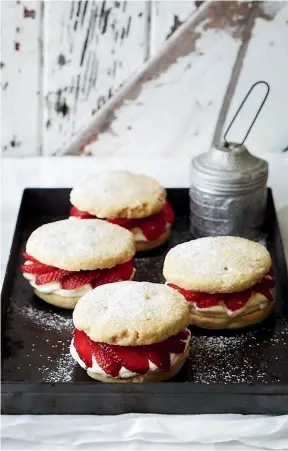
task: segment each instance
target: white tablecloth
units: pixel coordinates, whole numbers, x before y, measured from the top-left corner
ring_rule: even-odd
[[[189,450],[260,449],[288,449],[288,416],[272,417],[230,415],[176,416],[131,414],[111,417],[91,416],[2,416],[2,449],[43,449],[66,450],[95,449],[100,450],[113,449],[117,450],[142,449],[156,450],[185,449]],[[25,187],[71,187],[76,180],[88,174],[105,169],[119,168],[142,172],[155,176],[166,187],[185,187],[189,185],[189,160],[174,158],[141,158],[129,159],[68,157],[59,158],[3,159],[2,172],[1,276],[5,269],[22,192]],[[270,164],[269,184],[272,188],[287,260],[288,262],[288,155],[279,155],[265,154]]]

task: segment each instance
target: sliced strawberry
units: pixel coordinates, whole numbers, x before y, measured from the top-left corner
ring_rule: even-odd
[[[162,349],[162,351],[159,347],[151,345],[142,348],[146,348],[142,351],[148,360],[149,360],[160,369],[163,371],[169,371],[170,369],[170,355],[167,351]]]
[[[74,345],[77,352],[82,361],[84,362],[87,368],[92,366],[92,355],[90,343],[90,340],[84,332],[77,329],[75,329],[74,332]]]
[[[213,294],[206,293],[202,293],[200,298],[196,299],[196,306],[201,309],[212,307],[216,305],[223,299],[223,295]]]
[[[97,279],[92,281],[91,283],[93,288],[109,283],[128,280],[131,278],[133,272],[134,266],[134,264],[133,259],[125,263],[106,270],[102,270],[101,273]]]
[[[23,252],[23,256],[26,261],[38,262],[38,260],[37,260],[33,257],[28,254],[29,253]]]
[[[242,308],[248,301],[252,294],[251,289],[247,289],[247,290],[237,293],[233,293],[225,295],[224,299],[226,307],[231,311],[236,311]]]
[[[93,355],[95,358],[98,364],[103,370],[104,372],[112,377],[117,377],[122,366],[119,362],[117,358],[112,351],[111,346],[104,343],[96,342],[91,342],[91,346]]]
[[[72,272],[69,271],[60,269],[56,269],[48,273],[37,275],[35,281],[37,285],[41,285],[49,283],[54,281],[58,281],[62,278],[66,276]]]
[[[186,290],[177,286],[177,285],[170,283],[167,285],[176,290],[184,296],[188,302],[196,302],[196,300],[200,298],[202,294],[201,292],[198,292],[190,290]]]
[[[101,270],[96,270],[92,271],[82,271],[70,273],[62,280],[61,281],[61,285],[62,289],[68,290],[72,290],[80,287],[91,282],[92,280],[96,279],[100,276],[101,272]]]
[[[270,291],[275,285],[275,281],[276,280],[264,277],[263,277],[261,281],[254,287],[253,286],[253,291],[258,292],[262,294],[269,300],[272,302],[274,301],[273,296]]]
[[[166,223],[171,224],[175,221],[175,217],[174,212],[171,205],[167,199],[163,208],[164,218]]]
[[[132,372],[140,374],[146,374],[149,370],[149,364],[147,356],[146,356],[142,346],[129,347],[113,345],[109,345],[117,356],[123,367]]]
[[[35,274],[35,275],[48,273],[53,271],[57,270],[57,268],[37,262],[36,262],[29,265],[22,265],[21,268],[24,273]]]
[[[97,217],[92,215],[87,212],[82,211],[78,210],[74,205],[70,210],[70,216],[78,217],[80,219],[94,219]]]
[[[186,344],[184,340],[179,337],[179,333],[175,336],[169,337],[168,339],[164,341],[157,344],[159,348],[159,349],[164,350],[169,353],[169,352],[173,353],[178,354],[182,353],[184,351]],[[183,339],[186,340],[186,339],[187,338]]]
[[[116,225],[118,225],[125,228],[129,230],[137,226],[137,220],[130,219],[124,218],[106,218],[106,222],[107,221]]]
[[[190,334],[188,330],[186,329],[182,331],[175,336],[176,337],[180,339],[181,340],[182,340],[186,341],[188,337]]]

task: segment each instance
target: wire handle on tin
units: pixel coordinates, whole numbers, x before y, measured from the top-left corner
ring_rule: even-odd
[[[249,134],[261,110],[265,103],[267,98],[270,91],[270,87],[268,83],[265,81],[259,81],[255,83],[254,83],[248,92],[237,110],[228,127],[224,135],[224,137],[225,145],[229,146],[229,142],[225,139],[230,129],[239,113],[247,99],[253,90],[257,85],[261,84],[265,85],[267,89],[266,93],[258,110],[247,132],[244,138],[240,144],[241,145],[243,145]]]

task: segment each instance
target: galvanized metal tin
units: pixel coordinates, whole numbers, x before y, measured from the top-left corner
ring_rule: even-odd
[[[268,165],[266,161],[252,155],[244,145],[232,143],[226,146],[213,147],[210,151],[193,158],[191,165],[190,210],[190,229],[193,236],[197,237],[224,235],[233,235],[255,240],[261,239],[261,229],[263,224],[266,207]]]

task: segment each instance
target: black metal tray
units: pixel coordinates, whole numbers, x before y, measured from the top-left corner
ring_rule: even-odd
[[[28,282],[21,276],[22,251],[31,232],[41,224],[68,217],[69,211],[69,189],[25,189],[20,209],[2,293],[2,412],[7,414],[119,414],[127,412],[177,414],[231,413],[258,414],[288,414],[288,285],[285,259],[271,192],[268,193],[267,216],[265,224],[265,242],[272,256],[278,293],[275,315],[260,325],[246,330],[231,332],[208,332],[194,328],[189,360],[180,373],[169,382],[150,384],[102,384],[91,380],[86,374],[71,358],[68,350],[73,327],[70,312],[51,307],[34,296]],[[169,243],[159,249],[136,258],[137,279],[162,283],[162,268],[163,260],[168,249],[191,238],[188,228],[189,197],[187,189],[168,189],[168,196],[174,207],[177,217]]]

